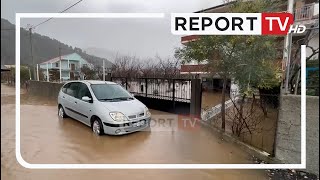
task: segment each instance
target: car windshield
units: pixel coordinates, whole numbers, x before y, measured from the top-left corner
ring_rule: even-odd
[[[118,101],[131,100],[133,99],[132,95],[119,85],[117,84],[92,84],[91,87],[97,99],[101,101]]]

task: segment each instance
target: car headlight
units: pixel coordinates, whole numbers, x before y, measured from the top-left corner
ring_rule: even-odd
[[[145,109],[145,113],[147,117],[151,116],[151,114],[148,108],[146,106]]]
[[[110,112],[109,114],[111,118],[115,121],[121,122],[122,121],[126,121],[127,119],[127,118],[123,113],[119,112]]]

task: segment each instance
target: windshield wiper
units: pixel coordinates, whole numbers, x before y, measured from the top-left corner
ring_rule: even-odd
[[[97,100],[108,101],[112,101],[114,99],[108,98],[101,98],[103,99],[99,99]]]
[[[116,98],[103,98],[98,100],[106,101],[110,101],[121,100],[132,100],[135,98],[131,97],[120,97]]]
[[[117,97],[119,98],[114,98],[112,99],[119,100],[133,100],[133,98],[131,97]]]

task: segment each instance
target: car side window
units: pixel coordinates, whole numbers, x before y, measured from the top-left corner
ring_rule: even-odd
[[[69,84],[65,84],[62,88],[62,92],[64,93],[67,93],[67,89],[70,87],[70,83],[67,83]]]
[[[78,99],[82,99],[82,97],[87,96],[90,98],[92,98],[91,94],[86,84],[82,83],[79,84],[79,89],[77,97]]]
[[[80,83],[70,83],[69,89],[68,87],[67,90],[67,94],[71,96],[76,97],[78,92],[79,86],[78,88],[79,84]]]

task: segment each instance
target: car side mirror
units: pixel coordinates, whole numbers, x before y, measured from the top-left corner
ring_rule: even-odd
[[[133,98],[135,96],[132,92],[131,94]]]
[[[83,101],[90,102],[91,104],[92,100],[91,98],[87,96],[83,96],[82,99]]]

